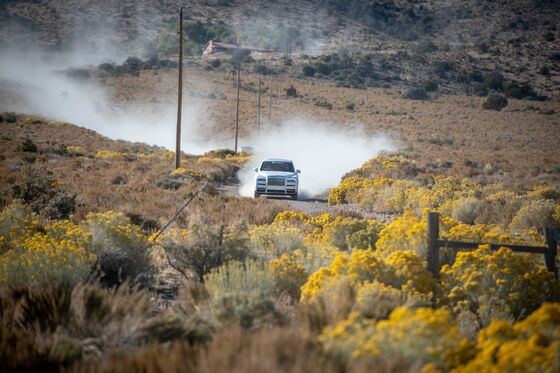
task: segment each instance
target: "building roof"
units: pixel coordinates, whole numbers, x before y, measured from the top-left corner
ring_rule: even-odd
[[[213,46],[226,49],[248,49],[250,48],[245,48],[239,45],[235,44],[225,43],[223,42],[211,41]]]
[[[265,52],[266,50],[261,49],[254,47],[245,45],[241,45],[210,40],[205,47],[205,50],[210,45],[217,48],[226,49],[233,49],[231,50],[239,49],[252,51],[261,52]]]

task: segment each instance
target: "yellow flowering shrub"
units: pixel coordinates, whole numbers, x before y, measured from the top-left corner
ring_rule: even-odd
[[[160,151],[152,152],[145,154],[139,154],[140,159],[141,158],[154,159],[165,159],[169,160],[175,158],[175,152],[168,150],[163,150],[165,151]]]
[[[460,223],[449,228],[448,235],[452,240],[471,242],[480,242],[502,244],[520,244],[537,246],[543,244],[543,237],[535,228],[521,229],[523,230],[506,228],[500,225],[488,224],[469,225]]]
[[[375,194],[373,199],[368,197],[372,196],[365,191],[359,193],[360,200],[358,203],[361,207],[370,209],[376,211],[383,211],[398,212],[417,207],[416,203],[410,199],[409,192],[418,186],[417,182],[409,180],[395,180],[390,187],[387,188],[380,193]]]
[[[303,212],[290,210],[287,210],[282,212],[278,213],[274,220],[276,222],[308,222],[310,218],[307,214]]]
[[[19,236],[10,243],[10,248],[4,255],[0,256],[0,285],[14,288],[23,287],[30,287],[63,284],[72,285],[88,279],[92,272],[93,265],[96,259],[95,255],[88,253],[91,236],[81,228],[69,222],[65,221],[51,224],[44,227],[45,233],[37,233]]]
[[[385,224],[372,220],[368,220],[338,217],[337,218],[323,225],[322,233],[315,232],[315,237],[330,243],[342,250],[375,248],[375,244],[379,237],[379,233]]]
[[[512,220],[512,227],[525,228],[536,227],[540,229],[543,229],[554,225],[554,221],[553,217],[555,206],[554,201],[547,199],[538,199],[529,202],[520,209]]]
[[[397,180],[381,178],[382,179],[375,179],[376,183],[375,187],[372,187],[359,189],[349,195],[348,202],[354,203],[366,210],[371,211],[386,212],[403,211],[409,205],[407,193],[413,188],[417,187],[417,182],[409,180]]]
[[[29,124],[35,124],[40,123],[44,121],[44,119],[36,115],[18,115],[17,117],[18,121],[20,121]]]
[[[379,231],[383,225],[373,220],[361,220],[326,214],[310,216],[302,212],[290,211],[285,211],[278,214],[272,224],[268,225],[254,226],[250,228],[250,247],[254,254],[266,259],[278,258],[285,253],[302,264],[309,274],[321,267],[328,265],[334,258],[339,249],[358,248],[368,248],[375,243]]]
[[[317,215],[308,219],[309,223],[318,228],[323,229],[326,224],[333,222],[337,218],[329,214],[325,213],[326,214]]]
[[[39,286],[50,284],[74,284],[87,279],[92,272],[92,266],[95,261],[95,256],[89,253],[91,242],[91,235],[81,227],[67,221],[57,221],[44,225],[33,212],[26,206],[19,203],[14,203],[0,212],[0,285],[14,287]]]
[[[236,164],[238,166],[242,166],[246,163],[252,158],[251,154],[242,152],[237,154],[233,154],[217,155],[210,152],[202,156],[197,159],[197,163],[201,164],[208,163],[218,163],[226,161],[230,163]]]
[[[68,153],[75,155],[83,155],[88,152],[87,151],[84,147],[78,146],[67,146],[66,149]]]
[[[223,150],[220,150],[209,152],[202,156],[196,158],[196,163],[192,164],[192,169],[198,173],[213,181],[224,181],[229,178],[233,178],[238,171],[250,160],[251,156],[246,153],[239,153],[237,154],[232,151]]]
[[[478,339],[477,355],[464,366],[459,367],[453,371],[458,373],[485,372],[560,372],[560,303],[544,304],[525,319],[512,325],[503,320],[494,320],[487,328],[480,331]]]
[[[478,184],[474,183],[467,179],[460,179],[453,176],[444,177],[442,176],[437,176],[433,178],[433,182],[427,185],[420,185],[417,183],[406,181],[392,184],[398,187],[386,197],[385,208],[400,211],[427,208],[436,209],[442,213],[450,215],[456,207],[463,200],[469,198],[474,198],[483,194],[483,188]]]
[[[527,194],[529,197],[537,199],[542,199],[555,201],[559,201],[560,199],[560,192],[552,188],[545,185],[539,185],[535,187],[530,191]]]
[[[69,241],[76,245],[80,247],[89,248],[91,244],[92,234],[83,229],[83,227],[74,224],[69,221],[65,220],[66,221],[56,221],[50,224],[45,227],[45,232],[46,236],[53,240],[60,242]]]
[[[350,202],[359,202],[354,200],[353,199],[353,194],[365,190],[371,191],[371,193],[377,193],[382,191],[386,186],[390,186],[393,182],[393,180],[388,178],[382,178],[373,180],[361,177],[350,177],[343,179],[341,183],[330,191],[328,197],[328,203],[331,205],[342,204]]]
[[[121,283],[126,280],[139,281],[150,276],[152,267],[149,251],[150,244],[147,237],[138,226],[131,224],[130,219],[121,212],[110,211],[103,213],[89,213],[83,225],[92,236],[92,251],[96,254],[98,263],[103,274],[102,281],[112,285]]]
[[[352,171],[347,174],[348,177],[353,176],[358,176],[372,178],[382,177],[397,178],[408,178],[416,176],[420,171],[414,162],[406,156],[397,154],[391,155],[381,155],[373,158],[367,161],[357,169]]]
[[[276,222],[268,225],[253,226],[249,228],[249,247],[253,254],[259,257],[266,259],[278,258],[285,254],[297,249],[303,249],[305,237],[297,228],[287,224]]]
[[[346,269],[348,261],[348,256],[343,253],[338,253],[335,257],[330,266],[319,268],[318,270],[311,274],[306,282],[301,288],[301,301],[305,302],[309,302],[315,299],[320,294],[339,277],[346,275]]]
[[[307,273],[312,273],[322,267],[328,266],[339,252],[338,248],[328,243],[315,240],[306,240],[304,248],[293,250],[291,256],[303,265]]]
[[[317,226],[312,223],[316,218],[314,216],[313,218],[303,212],[288,210],[281,212],[275,217],[274,223],[288,225],[298,229],[303,233],[309,233],[313,231]]]
[[[424,294],[431,294],[435,286],[435,281],[431,273],[427,269],[426,262],[419,257],[414,251],[396,251],[385,257],[385,262],[394,272],[391,285],[402,290],[406,293],[414,293],[418,292]]]
[[[394,309],[403,305],[406,300],[406,295],[400,290],[377,281],[367,282],[360,286],[357,292],[356,301],[353,308],[362,316],[369,319],[378,319],[376,320],[387,318]]]
[[[328,234],[323,234],[325,230],[334,227],[339,223],[354,222],[358,220],[341,216],[334,216],[328,213],[312,216],[310,216],[303,212],[288,210],[280,213],[275,217],[275,222],[289,224],[303,231],[312,231],[311,239],[327,240]],[[382,224],[372,220],[367,220],[368,223]]]
[[[112,151],[108,150],[99,150],[96,154],[96,158],[105,159],[124,158],[127,154],[123,152]]]
[[[407,251],[412,250],[417,252],[420,257],[426,258],[427,236],[427,222],[424,218],[418,219],[414,213],[410,211],[406,211],[402,217],[394,219],[393,221],[380,231],[380,237],[376,243],[376,247],[378,252],[383,255],[388,255],[393,252],[402,250]]]
[[[455,201],[466,198],[473,197],[477,197],[481,195],[483,191],[480,185],[465,178],[461,179],[451,176],[446,177],[436,176],[434,179],[434,184],[430,189],[430,193],[432,196],[433,205],[419,204],[419,207],[438,207],[440,212],[450,215]]]
[[[554,206],[554,209],[552,214],[552,218],[555,226],[560,227],[560,204],[558,204]]]
[[[356,313],[351,314],[349,318],[338,323],[334,326],[325,328],[319,339],[327,351],[333,354],[345,357],[348,361],[356,359],[366,359],[370,357],[390,357],[401,360],[412,366],[433,370],[447,371],[468,360],[471,356],[472,344],[460,336],[458,328],[447,310],[443,309],[420,308],[413,310],[403,307],[399,307],[392,312],[387,320],[382,320],[376,323],[362,318]]]
[[[0,255],[3,255],[10,247],[12,242],[21,238],[30,236],[42,230],[42,226],[37,216],[29,207],[18,202],[15,202],[4,209],[0,214]]]
[[[452,176],[434,176],[431,182],[422,184],[417,181],[407,180],[398,180],[382,177],[371,179],[360,176],[351,176],[342,180],[340,184],[329,193],[329,204],[354,203],[367,210],[384,212],[389,211],[396,211],[415,210],[427,208],[434,209],[445,215],[453,216],[466,223],[473,224],[479,222],[509,225],[516,214],[520,215],[514,221],[514,226],[523,228],[536,227],[540,228],[554,224],[552,217],[554,207],[558,192],[549,188],[537,188],[524,195],[520,195],[503,190],[504,186],[499,184],[492,184],[483,186],[468,179],[463,179]]]
[[[488,246],[482,246],[476,250],[468,252],[459,252],[453,265],[444,265],[441,270],[441,284],[445,300],[454,306],[465,304],[473,311],[480,313],[481,308],[488,307],[488,303],[496,299],[505,302],[514,317],[519,317],[527,314],[540,306],[543,302],[560,300],[560,284],[546,268],[537,261],[541,259],[525,254],[517,254],[506,248],[502,248],[497,251],[491,251]]]
[[[321,268],[309,276],[308,280],[302,287],[301,300],[305,302],[311,302],[339,280],[347,277],[358,291],[364,283],[377,281],[412,294],[417,293],[428,294],[433,291],[434,281],[425,264],[413,251],[397,253],[386,258],[369,249],[367,250],[354,250],[350,255],[343,253],[338,253],[335,258],[329,266]]]
[[[472,225],[461,223],[443,214],[440,218],[440,237],[451,240],[470,242],[480,242],[500,244],[512,244],[543,245],[542,235],[534,228],[520,230],[493,224],[484,224]],[[383,255],[388,255],[393,252],[412,250],[417,252],[420,257],[427,258],[427,208],[422,213],[422,218],[418,218],[413,212],[407,211],[401,217],[394,220],[379,232],[380,237],[376,244],[377,251]]]
[[[272,224],[251,227],[249,231],[251,241],[250,246],[254,254],[265,259],[277,258],[286,253],[293,257],[298,259],[307,270],[313,270],[317,268],[316,264],[320,262],[320,266],[324,265],[326,260],[332,259],[337,249],[347,250],[355,248],[362,249],[373,247],[384,224],[373,220],[363,220],[325,214],[312,217],[302,212],[285,211],[278,214]]]
[[[202,175],[190,169],[180,168],[182,167],[175,169],[172,173],[172,175],[185,175],[193,177],[194,179],[198,180],[202,178]]]
[[[362,283],[366,281],[371,281],[383,278],[387,271],[384,261],[379,257],[370,249],[366,250],[354,250],[351,255],[350,259],[345,267],[341,266],[338,266],[338,263],[334,263],[333,269],[335,273],[346,274],[355,281]]]
[[[154,242],[156,236],[160,242],[175,241],[187,240],[189,233],[188,229],[173,227],[175,228],[167,228],[162,234],[159,230],[154,232],[151,236],[148,237],[148,241]]]
[[[147,239],[141,229],[137,226],[132,224],[127,216],[121,212],[108,211],[103,213],[89,213],[86,217],[85,224],[88,230],[93,234],[94,244],[95,244],[104,239],[110,240],[112,243],[116,242],[128,246],[139,247],[143,245]]]
[[[380,211],[401,211],[409,209],[428,208],[436,208],[441,212],[449,215],[460,200],[467,198],[472,198],[481,196],[484,190],[482,186],[467,179],[460,179],[453,176],[436,176],[430,185],[422,186],[415,182],[407,180],[395,180],[383,177],[375,179],[370,179],[354,176],[342,180],[340,184],[329,192],[329,204],[356,203],[364,208]]]
[[[487,196],[486,199],[489,201],[496,201],[501,203],[504,204],[508,201],[514,200],[518,198],[519,197],[516,193],[509,191],[503,190],[499,190]]]
[[[278,259],[272,260],[270,263],[273,275],[276,291],[280,294],[285,293],[289,295],[294,299],[300,299],[300,288],[306,281],[308,276],[306,270],[300,262],[293,258],[285,254]]]
[[[412,162],[403,156],[393,155],[373,158],[365,163],[359,168],[345,175],[339,185],[329,192],[329,204],[354,203],[367,210],[381,212],[415,210],[430,208],[469,224],[485,223],[509,225],[519,211],[519,215],[514,222],[514,226],[522,228],[536,227],[541,228],[556,223],[551,217],[554,205],[560,201],[560,192],[547,186],[538,186],[524,194],[509,193],[503,184],[494,184],[482,185],[465,178],[441,175],[412,179],[419,171]]]

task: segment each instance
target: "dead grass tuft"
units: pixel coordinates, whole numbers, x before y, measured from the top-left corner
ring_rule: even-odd
[[[75,371],[94,372],[198,372],[202,373],[219,372],[301,372],[321,372],[326,373],[340,371],[341,367],[323,353],[320,345],[312,338],[295,328],[273,328],[249,332],[237,327],[233,327],[225,330],[216,335],[204,349],[193,347],[187,342],[177,342],[168,348],[157,346],[153,346],[133,354],[116,354],[105,360],[99,360],[74,366]]]

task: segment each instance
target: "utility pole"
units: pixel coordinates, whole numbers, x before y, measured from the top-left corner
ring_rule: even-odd
[[[280,71],[279,75],[276,79],[276,92],[275,103],[278,103],[279,97],[279,88],[280,80],[282,76],[282,72]]]
[[[180,10],[179,29],[179,47],[178,86],[178,104],[177,117],[176,140],[175,167],[177,170],[180,166],[181,154],[181,130],[182,108],[182,99],[183,77],[183,43],[184,39],[183,28],[183,6]]]
[[[291,26],[289,29],[289,51],[288,58],[290,58],[293,51],[293,30]]]
[[[237,154],[238,146],[238,141],[239,115],[239,111],[240,91],[240,76],[241,64],[240,62],[237,71],[237,94],[236,109],[236,113],[235,134],[235,151]]]
[[[269,102],[268,119],[269,124],[271,120],[272,99],[273,83],[273,75],[271,73],[270,81],[269,98]]]
[[[260,136],[260,119],[261,99],[261,78],[259,74],[258,81],[258,91],[257,110],[257,135]]]
[[[288,33],[286,43],[286,57],[288,58],[292,57],[291,56],[293,45],[293,30],[291,26],[289,26],[288,29]]]

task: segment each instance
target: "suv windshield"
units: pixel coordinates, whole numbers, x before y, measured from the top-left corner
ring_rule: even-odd
[[[294,172],[294,168],[293,163],[289,162],[275,161],[264,161],[261,166],[261,171],[271,171],[290,172]]]

